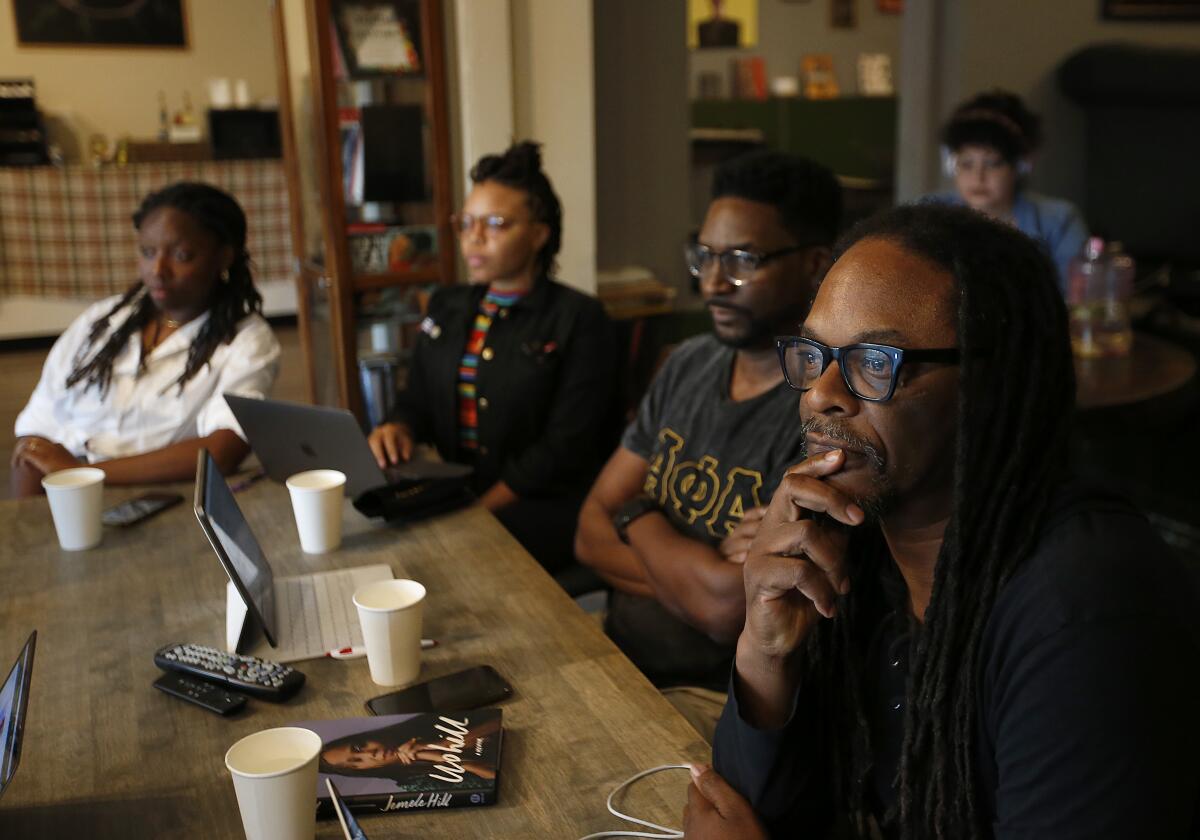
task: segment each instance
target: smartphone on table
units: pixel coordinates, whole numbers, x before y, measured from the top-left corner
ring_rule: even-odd
[[[482,665],[407,687],[398,691],[370,699],[366,703],[367,709],[376,715],[407,714],[411,713],[464,711],[482,708],[511,697],[513,689],[492,666]]]
[[[126,500],[104,511],[102,515],[102,521],[105,525],[118,526],[130,526],[146,519],[182,501],[184,497],[178,493],[162,492],[150,492],[140,496]]]

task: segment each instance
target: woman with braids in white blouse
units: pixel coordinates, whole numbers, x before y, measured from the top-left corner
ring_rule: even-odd
[[[277,373],[280,348],[261,312],[262,300],[253,283],[246,248],[246,218],[234,198],[207,184],[180,182],[148,195],[132,218],[138,233],[139,281],[124,294],[95,303],[62,334],[50,352],[37,387],[16,421],[12,481],[15,496],[39,493],[41,476],[85,462],[104,470],[109,484],[139,484],[187,480],[194,471],[198,448],[207,448],[225,473],[235,468],[250,450],[222,394],[262,397],[269,392]]]

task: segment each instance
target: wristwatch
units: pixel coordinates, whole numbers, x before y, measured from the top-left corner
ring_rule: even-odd
[[[613,524],[619,538],[624,544],[629,544],[627,529],[632,522],[646,513],[659,510],[659,506],[656,500],[646,495],[639,495],[623,504],[613,516]]]

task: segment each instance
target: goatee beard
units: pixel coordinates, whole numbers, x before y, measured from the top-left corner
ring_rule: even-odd
[[[840,422],[814,416],[802,422],[801,435],[815,434],[828,439],[845,443],[848,447],[860,452],[866,457],[871,475],[871,492],[867,494],[852,494],[853,501],[864,511],[867,523],[876,524],[895,506],[895,492],[886,473],[886,462],[876,447],[867,440],[857,435]]]

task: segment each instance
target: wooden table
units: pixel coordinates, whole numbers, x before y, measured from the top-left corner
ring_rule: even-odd
[[[299,662],[309,681],[302,691],[282,706],[253,700],[238,716],[227,720],[164,695],[150,686],[159,673],[151,658],[167,642],[189,641],[219,646],[223,637],[225,577],[192,515],[190,488],[180,488],[189,501],[129,530],[107,529],[100,548],[74,553],[59,551],[45,499],[0,502],[0,658],[5,669],[32,628],[39,633],[22,763],[0,806],[0,838],[242,837],[238,808],[223,757],[228,746],[253,731],[297,721],[365,715],[363,700],[386,691],[371,682],[365,660]],[[611,788],[637,771],[660,764],[709,759],[708,746],[490,515],[478,506],[401,530],[367,521],[347,506],[343,547],[331,556],[311,557],[301,554],[285,488],[262,481],[237,497],[277,574],[387,562],[398,576],[418,579],[428,588],[424,631],[441,645],[424,653],[422,679],[481,663],[493,664],[514,686],[515,698],[503,704],[505,731],[498,803],[494,807],[365,817],[364,826],[372,838],[574,838],[607,828],[627,827],[606,813],[604,801]],[[632,813],[666,825],[679,825],[688,782],[686,772],[673,771],[641,781],[625,802]],[[106,504],[137,494],[127,488],[106,490]],[[335,823],[318,823],[319,838],[341,837]]]
[[[1163,339],[1144,333],[1136,333],[1129,357],[1075,358],[1077,385],[1077,404],[1080,409],[1086,410],[1133,405],[1169,395],[1185,386],[1194,377],[1197,367],[1196,358],[1185,349]]]

